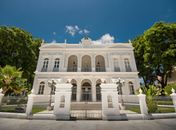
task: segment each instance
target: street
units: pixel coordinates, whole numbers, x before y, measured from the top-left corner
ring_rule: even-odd
[[[93,120],[89,120],[69,121],[65,121],[45,120],[32,120],[20,119],[16,119],[0,118],[0,130],[176,130],[176,119],[170,119],[150,120],[140,120],[120,121],[111,121]]]

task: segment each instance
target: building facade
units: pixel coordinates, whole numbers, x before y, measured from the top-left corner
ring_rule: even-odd
[[[140,86],[139,82],[138,73],[135,62],[133,50],[131,43],[123,43],[101,44],[97,45],[92,42],[90,38],[83,38],[79,44],[55,43],[47,43],[43,44],[40,48],[40,52],[37,67],[35,73],[35,77],[33,85],[33,92],[36,96],[41,97],[43,101],[50,93],[54,95],[55,88],[50,88],[48,81],[53,80],[61,79],[61,82],[67,82],[69,78],[73,86],[72,89],[72,101],[76,102],[87,101],[92,102],[101,101],[101,90],[100,86],[102,79],[107,83],[112,83],[112,79],[118,79],[123,82],[117,82],[117,93],[124,95],[133,95]],[[48,97],[46,99],[48,102]]]

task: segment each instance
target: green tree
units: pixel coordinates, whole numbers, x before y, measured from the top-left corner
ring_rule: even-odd
[[[28,84],[32,84],[33,80],[33,76],[34,76],[33,72],[34,72],[36,68],[37,60],[39,53],[39,47],[41,43],[41,41],[42,40],[33,38],[31,34],[19,28],[15,27],[0,26],[0,66],[3,67],[6,65],[16,66],[16,68],[21,68],[23,72],[23,74],[22,76],[27,79]]]
[[[6,95],[10,93],[20,94],[23,90],[25,90],[26,79],[24,79],[22,78],[22,74],[23,72],[19,70],[21,69],[16,69],[16,67],[11,67],[13,66],[6,65],[5,67],[1,68],[0,69],[0,88],[2,88],[4,94]]]
[[[137,61],[137,66],[141,77],[144,77],[145,81],[149,81],[149,83],[154,83],[152,82],[157,81],[163,89],[167,84],[167,79],[176,63],[176,23],[168,23],[158,22],[160,23],[156,23],[150,28],[144,32],[144,34],[134,39],[133,42],[134,49],[136,61]]]

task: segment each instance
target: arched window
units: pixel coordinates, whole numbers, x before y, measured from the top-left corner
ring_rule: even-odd
[[[53,72],[58,72],[59,70],[59,66],[60,62],[59,58],[56,58],[55,61],[54,65]]]
[[[100,79],[96,81],[96,99],[97,101],[101,101],[101,89],[100,84],[101,86],[101,80]]]
[[[68,60],[68,66],[67,71],[70,72],[77,72],[77,67],[78,63],[77,56],[73,55],[69,57]]]
[[[65,106],[65,96],[61,96],[60,101],[60,108],[64,108]]]
[[[134,95],[135,94],[134,90],[134,86],[132,82],[130,80],[129,84],[129,88],[130,94]]]
[[[87,55],[86,55],[82,57],[82,66],[81,71],[84,72],[91,72],[91,57]]]
[[[112,97],[109,95],[108,94],[107,100],[108,104],[108,108],[113,108]]]
[[[116,72],[120,72],[120,69],[118,59],[114,59],[114,71]]]
[[[95,59],[96,67],[96,72],[105,72],[106,71],[105,68],[105,60],[103,56],[99,55],[98,56],[97,55]]]
[[[41,82],[39,86],[39,89],[38,94],[40,95],[44,94],[44,90],[45,84],[44,82]]]
[[[48,58],[45,58],[43,64],[42,70],[40,71],[44,72],[48,72],[47,71],[49,60]]]
[[[125,58],[124,60],[126,72],[131,72],[131,70],[130,63],[128,58]]]
[[[76,101],[77,87],[77,83],[75,79],[72,79],[71,81],[72,87],[73,85],[72,90],[72,99],[71,97],[72,101]]]

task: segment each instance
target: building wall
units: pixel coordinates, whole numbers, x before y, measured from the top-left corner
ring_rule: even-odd
[[[45,84],[44,95],[48,95],[50,93],[50,89],[48,86],[48,80],[55,79],[62,79],[62,82],[66,82],[68,78],[69,79],[75,79],[77,83],[77,101],[81,101],[81,88],[82,84],[81,84],[84,79],[87,79],[91,81],[92,90],[92,100],[96,102],[96,84],[97,80],[101,79],[105,79],[107,83],[112,83],[111,79],[114,78],[120,78],[126,82],[122,85],[122,90],[124,95],[130,95],[129,82],[132,82],[135,90],[139,88],[139,84],[138,73],[136,67],[135,58],[134,60],[133,47],[128,43],[122,43],[106,45],[93,45],[91,41],[89,39],[84,41],[84,38],[80,44],[45,44],[40,47],[40,53],[36,70],[35,75],[35,77],[33,87],[35,94],[38,94],[39,86],[40,86],[40,82],[45,82]],[[91,71],[89,72],[81,72],[82,58],[86,55],[90,56],[91,62]],[[68,72],[68,67],[69,57],[73,55],[77,57],[77,71],[75,72]],[[104,57],[105,65],[105,71],[100,72],[96,72],[98,69],[98,62],[96,62],[96,56],[102,56]],[[59,70],[53,73],[53,69],[55,62],[56,57],[60,59]],[[49,60],[47,71],[43,72],[41,72],[44,63],[43,63],[46,58],[50,59]],[[131,72],[126,72],[125,64],[124,59],[128,58],[131,69]],[[120,70],[118,73],[114,69],[114,59],[118,59],[119,66]],[[103,67],[99,67],[101,71],[101,69]]]

